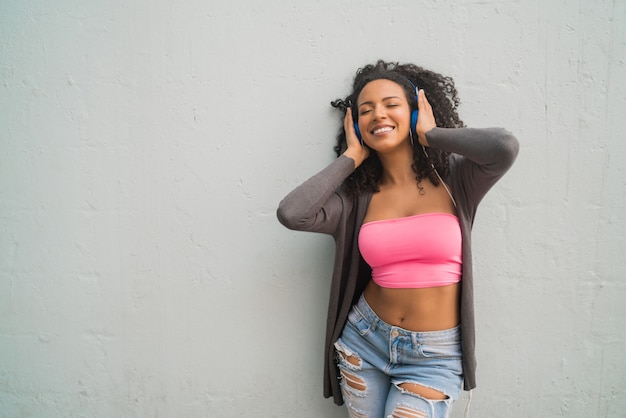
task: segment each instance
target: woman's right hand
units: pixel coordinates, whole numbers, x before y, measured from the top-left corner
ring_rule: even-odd
[[[355,132],[351,109],[349,107],[346,112],[346,116],[344,118],[344,129],[346,136],[347,148],[344,155],[355,160],[355,169],[369,156],[369,150],[366,145],[362,145]]]

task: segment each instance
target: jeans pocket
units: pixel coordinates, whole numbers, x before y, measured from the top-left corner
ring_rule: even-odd
[[[456,341],[438,341],[436,342],[427,342],[420,345],[420,351],[423,356],[427,358],[435,358],[456,359],[460,359],[462,355],[461,346],[460,342]]]
[[[372,324],[353,306],[349,313],[348,318],[348,322],[362,337],[368,334],[372,328]]]

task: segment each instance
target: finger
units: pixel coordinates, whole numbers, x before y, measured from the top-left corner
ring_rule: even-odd
[[[424,90],[423,89],[418,91],[418,109],[420,110],[424,110],[427,102],[425,96]]]
[[[355,133],[351,108],[348,108],[344,120],[344,129],[346,133],[346,136],[350,135],[351,136],[356,136],[356,131]]]
[[[428,100],[424,91],[425,90],[420,90],[421,94],[420,97],[421,97],[423,101],[424,109],[429,110],[433,109],[432,108]]]
[[[346,141],[348,141],[348,137],[352,135],[356,135],[354,132],[354,127],[352,124],[352,113],[349,108],[347,112],[346,111],[346,116],[343,120],[343,129],[346,133]]]
[[[352,121],[352,111],[349,107],[347,113],[346,111],[346,116],[343,120],[343,129],[346,134],[346,145],[349,147],[354,144],[359,142],[356,136],[356,132],[354,129],[354,124]]]
[[[351,125],[352,125],[353,121],[352,120],[352,113],[351,108],[348,107],[346,111],[346,115],[344,120]]]

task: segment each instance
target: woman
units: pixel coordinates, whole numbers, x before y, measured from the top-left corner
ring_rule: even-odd
[[[414,65],[380,61],[357,71],[351,96],[331,104],[347,111],[336,148],[338,159],[288,194],[279,205],[277,214],[281,223],[290,229],[326,233],[335,237],[336,250],[327,322],[324,397],[333,396],[337,405],[346,402],[351,417],[446,417],[462,386],[467,390],[475,388],[474,321],[470,232],[478,204],[486,193],[515,161],[519,144],[511,134],[500,128],[480,129],[464,128],[456,110],[459,102],[452,79]]]

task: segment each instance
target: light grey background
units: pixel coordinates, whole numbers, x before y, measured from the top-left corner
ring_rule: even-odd
[[[345,417],[346,412],[321,397],[323,335],[333,244],[329,237],[286,231],[275,219],[275,207],[284,194],[334,159],[332,148],[341,117],[328,103],[346,94],[356,69],[379,58],[417,63],[455,78],[462,99],[461,116],[472,127],[502,126],[517,134],[522,146],[516,165],[483,201],[474,230],[479,388],[473,392],[472,417],[618,417],[626,408],[626,270],[625,251],[626,1],[475,1],[471,0],[331,1],[141,1],[25,0],[0,2],[0,417]],[[460,417],[467,398],[465,393],[453,416]]]

